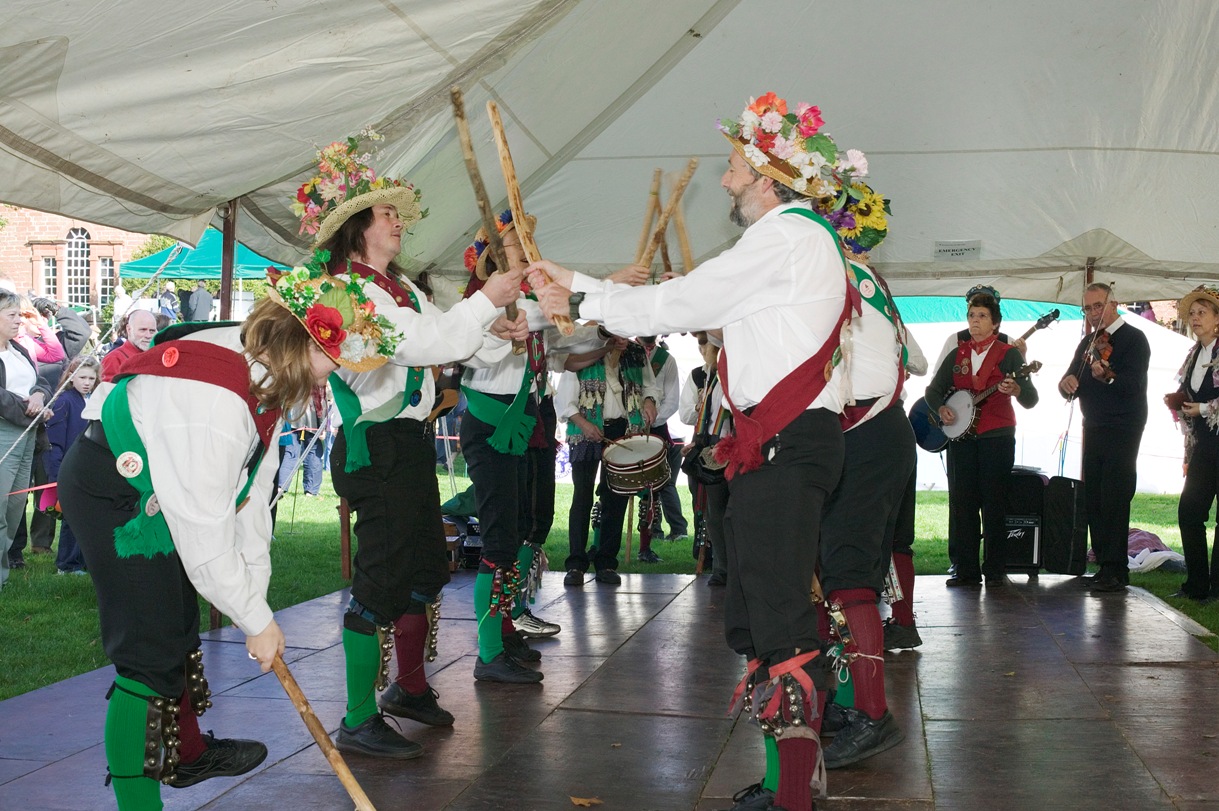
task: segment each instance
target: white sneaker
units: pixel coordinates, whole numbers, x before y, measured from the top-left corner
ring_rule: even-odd
[[[522,636],[533,638],[554,636],[562,630],[560,625],[537,618],[527,609],[520,617],[513,619],[513,623]]]

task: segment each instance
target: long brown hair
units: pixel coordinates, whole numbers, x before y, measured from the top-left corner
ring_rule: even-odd
[[[264,365],[268,371],[267,376],[251,382],[251,393],[268,408],[281,408],[286,410],[305,405],[315,384],[310,359],[310,348],[313,343],[304,326],[293,314],[270,298],[265,298],[258,301],[243,325],[241,335],[246,355]]]
[[[318,247],[329,251],[331,256],[329,268],[333,274],[346,274],[346,260],[364,256],[366,247],[365,231],[373,223],[373,209],[369,207],[361,210],[350,216],[333,235]],[[388,275],[406,279],[405,270],[395,262],[391,261],[388,268]]]

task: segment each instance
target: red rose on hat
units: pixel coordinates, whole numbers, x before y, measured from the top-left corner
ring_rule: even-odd
[[[320,304],[314,304],[306,311],[305,324],[306,328],[328,355],[333,358],[338,358],[340,354],[340,346],[347,336],[342,328],[343,320],[342,315],[337,309]]]
[[[776,134],[760,131],[755,134],[754,144],[761,150],[765,152],[772,151],[775,145]]]

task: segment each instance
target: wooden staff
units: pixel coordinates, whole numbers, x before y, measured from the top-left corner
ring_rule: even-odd
[[[661,168],[655,168],[646,208],[645,219],[636,254],[636,265],[640,263],[647,245],[654,221],[660,210],[659,196],[662,174]]]
[[[276,655],[272,667],[281,684],[332,767],[343,786],[357,806],[355,811],[377,811],[346,764],[342,756],[334,746],[328,734],[313,710],[281,656]]]
[[[692,157],[678,181],[670,198],[660,216],[647,248],[637,265],[650,266],[657,250],[664,236],[669,221],[680,202],[681,197],[690,181],[698,165],[698,157]]]
[[[532,228],[528,223],[513,161],[500,115],[497,106],[493,100],[489,100],[486,106],[498,152],[507,192],[507,196],[518,236],[527,259],[531,263],[541,260],[540,253],[533,238]],[[574,332],[574,324],[569,316],[557,314],[552,320],[563,336],[571,336]]]
[[[689,273],[694,267],[693,257],[685,222],[683,206],[678,205],[674,213],[674,225],[682,258],[683,275]]]
[[[667,240],[662,240],[659,247],[662,263],[662,270],[663,274],[672,274],[673,268],[668,250]]]
[[[457,86],[452,86],[450,93],[458,133],[468,174],[470,178],[483,226],[488,236],[488,248],[499,272],[505,272],[510,268],[486,190],[479,170],[465,113],[462,90]],[[515,321],[518,315],[515,303],[509,303],[505,308],[505,316],[510,320]],[[524,342],[513,340],[513,353],[519,355],[525,352]],[[521,234],[521,224],[513,211],[516,229]]]

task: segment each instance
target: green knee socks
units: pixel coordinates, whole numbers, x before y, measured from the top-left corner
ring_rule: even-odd
[[[163,808],[159,782],[143,775],[146,734],[145,729],[148,713],[148,697],[157,697],[156,693],[141,683],[118,675],[115,680],[116,687],[110,696],[105,725],[105,752],[118,807],[122,811],[159,811]]]
[[[502,624],[498,618],[490,615],[494,573],[480,571],[476,577],[473,599],[477,622],[477,635],[480,660],[488,664],[503,651]]]
[[[527,580],[532,566],[536,551],[534,545],[527,543],[522,543],[518,555],[518,568],[521,578],[521,586],[515,598],[511,615],[514,619],[519,617],[524,613],[528,606],[527,596],[524,587]]]
[[[352,728],[362,723],[377,712],[375,683],[381,664],[380,647],[376,633],[365,634],[344,627],[342,636],[346,665],[347,702],[346,725]]]

